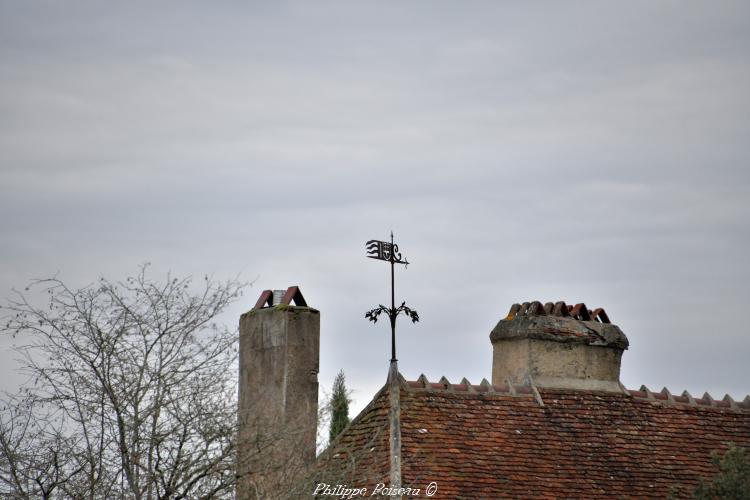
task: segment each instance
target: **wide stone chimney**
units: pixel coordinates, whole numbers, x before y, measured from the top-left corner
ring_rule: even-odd
[[[500,320],[489,336],[493,346],[493,361],[492,384],[503,385],[507,380],[512,384],[530,384],[541,387],[612,391],[623,391],[619,378],[622,352],[629,346],[627,338],[620,328],[611,323],[605,311],[601,309],[588,310],[584,304],[569,306],[562,302],[542,304],[538,301],[514,305],[505,319]]]
[[[320,325],[320,312],[308,306],[298,287],[292,286],[286,290],[264,291],[252,310],[242,315],[240,319],[238,471],[237,498],[274,498],[305,471],[306,467],[315,460],[318,404],[318,388]]]

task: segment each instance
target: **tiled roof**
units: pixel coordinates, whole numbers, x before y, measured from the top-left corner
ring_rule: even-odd
[[[387,388],[383,387],[374,398],[318,458],[314,473],[314,483],[339,484],[355,485],[359,484],[374,485],[380,483],[388,483],[390,468],[389,458],[388,395]]]
[[[493,386],[485,381],[475,386],[464,379],[460,384],[451,384],[444,378],[437,383],[420,376],[420,380],[401,383],[402,485],[423,488],[432,480],[438,484],[438,493],[432,498],[593,498],[691,496],[701,478],[710,478],[717,472],[710,461],[711,451],[724,450],[727,442],[750,448],[750,397],[739,403],[727,398],[716,402],[709,395],[694,399],[688,393],[675,397],[665,390],[654,393],[645,388],[625,393],[549,389],[529,387]],[[344,443],[359,443],[359,448],[372,454],[380,464],[378,474],[351,474],[348,484],[372,485],[387,480],[387,388],[383,388],[373,401],[345,431],[328,453],[339,453]],[[381,429],[376,440],[370,434]]]

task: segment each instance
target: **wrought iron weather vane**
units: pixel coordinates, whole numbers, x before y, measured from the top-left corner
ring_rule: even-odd
[[[418,312],[405,305],[405,300],[397,309],[395,306],[395,293],[394,272],[395,264],[402,264],[406,267],[409,263],[407,260],[403,259],[398,247],[393,240],[393,232],[391,232],[391,239],[390,243],[385,241],[371,240],[366,243],[367,257],[379,260],[390,262],[391,272],[391,307],[389,308],[381,304],[376,308],[369,311],[365,314],[366,318],[373,322],[377,322],[378,316],[382,313],[386,313],[390,320],[391,330],[392,352],[391,362],[397,361],[396,355],[395,332],[396,319],[399,314],[406,314],[414,322],[419,322]]]

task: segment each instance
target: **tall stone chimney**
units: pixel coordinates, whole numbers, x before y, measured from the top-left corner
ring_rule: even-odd
[[[308,307],[298,287],[292,286],[286,290],[264,291],[252,310],[240,317],[239,394],[238,479],[237,498],[275,498],[315,460],[318,401],[318,387],[320,324],[319,311]]]
[[[536,301],[530,303],[514,304],[506,318],[501,319],[489,336],[493,346],[493,361],[492,384],[503,385],[507,380],[513,384],[532,384],[539,387],[545,387],[613,391],[623,391],[619,378],[622,352],[629,346],[627,338],[618,326],[611,323],[604,309],[588,310],[584,304],[569,306],[562,302],[542,304]]]

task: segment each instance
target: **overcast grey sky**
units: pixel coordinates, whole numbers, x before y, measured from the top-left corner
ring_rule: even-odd
[[[406,377],[478,381],[491,375],[490,331],[514,301],[564,301],[604,307],[632,341],[623,359],[622,381],[628,386],[744,397],[750,390],[750,324],[746,313],[750,298],[750,2],[163,2],[1,1],[0,10],[0,293],[52,274],[79,286],[104,275],[117,280],[149,260],[154,273],[236,275],[258,280],[226,317],[233,324],[263,289],[299,284],[311,306],[321,309],[321,384],[329,388],[338,369],[345,369],[358,411],[385,380],[390,349],[387,323],[367,324],[363,312],[388,299],[388,265],[364,258],[364,241],[394,233],[411,265],[397,274],[397,294],[421,313],[420,324],[399,323],[399,368]],[[2,339],[2,388],[12,389],[10,341]]]

